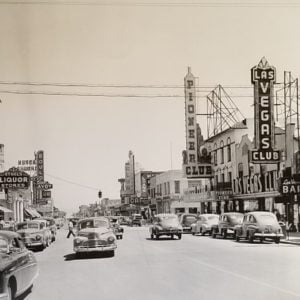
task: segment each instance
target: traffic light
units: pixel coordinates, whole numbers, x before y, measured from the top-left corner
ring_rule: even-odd
[[[99,191],[98,193],[98,197],[101,198],[102,198],[102,191]]]

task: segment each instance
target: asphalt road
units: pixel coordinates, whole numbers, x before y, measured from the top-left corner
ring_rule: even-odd
[[[124,240],[118,240],[118,246],[115,257],[108,257],[104,255],[93,255],[78,259],[73,255],[72,246],[72,238],[66,239],[67,230],[59,229],[57,241],[44,251],[35,253],[40,267],[40,273],[38,278],[35,282],[31,293],[23,296],[21,300],[70,300],[84,299],[121,300],[150,300],[170,299],[174,300],[211,299],[215,300],[222,299],[249,299],[253,300],[300,299],[300,247],[291,245],[267,243],[258,243],[250,244],[246,242],[238,243],[232,240],[213,239],[209,237],[186,235],[180,240],[163,239],[150,241],[147,227],[125,228]]]

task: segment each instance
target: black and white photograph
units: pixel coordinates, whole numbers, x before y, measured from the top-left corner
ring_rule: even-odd
[[[300,300],[300,145],[299,77],[300,71],[300,2],[296,0],[236,0],[0,0],[0,300],[241,300]]]

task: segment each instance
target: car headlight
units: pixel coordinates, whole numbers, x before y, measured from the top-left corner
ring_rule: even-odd
[[[74,245],[78,245],[82,242],[81,241],[80,239],[74,239]]]
[[[42,238],[42,236],[40,235],[36,235],[35,238],[37,240],[41,240]]]
[[[115,240],[116,239],[112,236],[109,236],[107,240],[109,243],[113,243]]]

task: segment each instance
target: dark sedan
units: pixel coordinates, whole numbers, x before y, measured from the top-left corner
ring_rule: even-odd
[[[36,260],[33,253],[26,248],[18,234],[14,232],[4,231],[0,231],[0,299],[10,300],[14,299],[32,287],[33,282],[38,275],[38,268]]]

